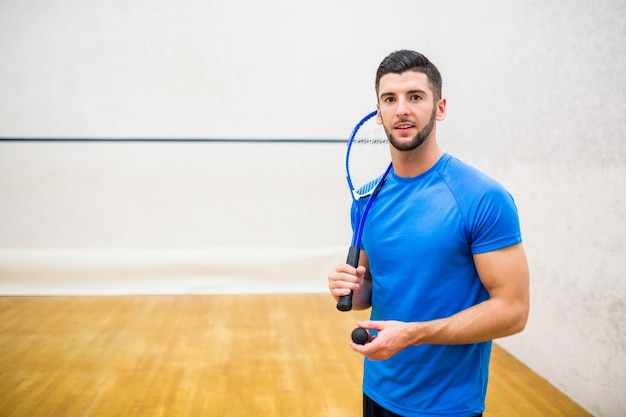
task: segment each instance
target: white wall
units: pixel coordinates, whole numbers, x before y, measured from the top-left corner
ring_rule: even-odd
[[[344,139],[355,121],[374,106],[373,77],[377,65],[389,51],[406,47],[422,51],[441,67],[449,115],[439,128],[441,146],[492,175],[512,191],[519,207],[532,276],[532,312],[526,332],[499,343],[598,417],[626,415],[626,401],[620,389],[626,380],[626,255],[625,251],[626,105],[626,1],[480,1],[476,2],[374,1],[257,2],[155,1],[100,2],[80,0],[29,1],[5,0],[0,5],[0,133],[1,137]],[[138,292],[144,284],[128,283],[140,275],[153,283],[152,292],[223,292],[235,285],[237,291],[323,291],[327,265],[342,258],[349,235],[341,144],[209,143],[39,143],[1,142],[0,147],[0,290],[4,293]]]

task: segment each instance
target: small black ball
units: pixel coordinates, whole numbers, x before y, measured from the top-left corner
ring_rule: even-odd
[[[354,343],[362,345],[368,342],[369,338],[369,334],[368,333],[365,329],[361,328],[358,328],[354,329],[351,335],[352,340]]]

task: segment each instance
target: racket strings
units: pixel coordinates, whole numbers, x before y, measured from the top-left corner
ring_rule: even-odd
[[[366,196],[371,193],[378,183],[382,175],[388,166],[390,161],[389,149],[387,136],[382,126],[377,123],[373,116],[360,126],[353,136],[348,152],[347,161],[347,165],[348,177],[355,197],[360,198]]]

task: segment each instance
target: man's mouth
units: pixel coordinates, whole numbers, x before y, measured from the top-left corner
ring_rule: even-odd
[[[415,123],[410,121],[401,121],[394,124],[394,129],[398,130],[402,130],[411,129],[415,127]]]

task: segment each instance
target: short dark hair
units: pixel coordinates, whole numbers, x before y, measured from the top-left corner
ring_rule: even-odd
[[[398,50],[387,56],[380,64],[376,73],[375,88],[378,98],[380,78],[385,75],[390,73],[401,74],[408,71],[413,71],[423,73],[426,75],[429,81],[429,85],[433,91],[435,102],[442,98],[442,78],[436,66],[423,55],[417,52],[409,50]]]

